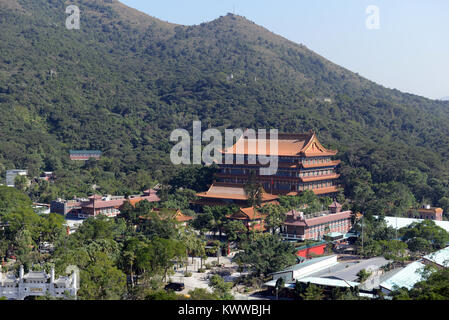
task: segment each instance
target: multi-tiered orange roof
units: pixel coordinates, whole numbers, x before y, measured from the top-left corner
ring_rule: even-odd
[[[199,193],[198,192],[197,196],[203,198],[221,199],[238,200],[244,201],[249,200],[242,185],[238,184],[225,183],[215,182],[210,187],[208,191]],[[262,202],[268,202],[276,200],[280,197],[270,194],[263,190],[262,195]]]
[[[222,150],[222,154],[234,154],[257,155],[302,156],[310,157],[315,156],[333,156],[337,154],[338,150],[328,150],[319,142],[314,132],[310,131],[309,133],[292,134],[286,133],[279,133],[276,140],[268,132],[266,137],[259,137],[249,138],[244,133],[232,147]],[[277,151],[275,148],[272,150],[270,149],[277,142]]]

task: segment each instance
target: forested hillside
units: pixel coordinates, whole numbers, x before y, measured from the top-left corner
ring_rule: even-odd
[[[97,184],[104,193],[135,192],[155,182],[167,180],[175,171],[168,158],[170,149],[169,134],[175,128],[191,128],[193,119],[203,120],[203,127],[232,128],[276,128],[284,132],[302,132],[313,128],[326,147],[339,149],[346,195],[367,207],[380,205],[376,199],[383,198],[385,206],[401,199],[401,205],[423,200],[449,207],[448,179],[449,175],[449,102],[435,101],[385,88],[334,64],[301,45],[278,36],[242,17],[230,14],[197,26],[184,26],[167,23],[135,11],[114,0],[80,0],[75,2],[55,0],[0,0],[0,174],[11,168],[28,168],[33,175],[43,170],[55,171],[57,181],[53,187],[43,186],[49,197],[88,194],[90,184]],[[70,162],[68,154],[69,149],[101,149],[105,157],[97,163],[91,162],[82,165]],[[65,29],[65,8],[72,3],[81,8],[81,30]]]

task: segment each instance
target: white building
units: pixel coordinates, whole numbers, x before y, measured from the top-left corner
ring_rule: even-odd
[[[291,282],[322,270],[327,269],[337,264],[337,255],[331,255],[322,257],[314,258],[287,268],[281,271],[276,272],[272,273],[273,277],[273,282],[280,278],[284,278],[285,282]]]
[[[391,276],[381,283],[380,282],[380,287],[381,291],[385,294],[389,294],[397,288],[402,288],[404,287],[409,290],[413,288],[416,283],[422,280],[422,276],[421,272],[425,266],[421,261],[416,261],[409,264],[405,267],[393,272]]]
[[[7,170],[6,175],[6,186],[10,187],[14,187],[15,185],[15,180],[16,176],[20,175],[24,176],[28,175],[27,170],[18,169],[14,169],[12,170]]]
[[[0,272],[0,297],[5,297],[14,300],[23,300],[29,296],[44,296],[48,294],[53,297],[58,298],[63,298],[66,292],[70,295],[76,298],[77,290],[77,275],[75,271],[69,276],[62,276],[55,280],[55,272],[53,267],[51,270],[50,275],[43,271],[38,272],[34,271],[24,274],[23,266],[20,266],[19,277],[18,279],[11,273],[4,274]]]

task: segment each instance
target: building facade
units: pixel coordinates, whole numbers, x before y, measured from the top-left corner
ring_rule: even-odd
[[[128,201],[133,206],[137,203],[144,200],[151,202],[157,202],[161,200],[157,195],[154,189],[144,190],[143,195],[133,195],[126,198],[123,196],[112,196],[110,195],[106,196],[94,195],[86,199],[81,199],[65,200],[59,199],[51,203],[50,208],[51,212],[62,214],[65,216],[69,215],[74,217],[83,218],[83,219],[97,216],[101,214],[111,217],[115,217],[120,214],[120,209],[123,204]]]
[[[429,205],[421,207],[417,210],[418,212],[418,218],[421,219],[426,219],[439,221],[443,221],[443,210],[442,208],[432,207]],[[410,214],[409,214],[410,219],[414,215]]]
[[[236,212],[232,214],[225,216],[230,220],[241,221],[249,231],[266,231],[265,223],[265,219],[267,215],[262,213],[254,207],[250,207],[246,208],[241,208]]]
[[[14,275],[10,273],[4,274],[0,271],[0,297],[6,297],[7,299],[18,300],[23,300],[27,297],[32,296],[44,296],[47,294],[55,298],[63,298],[65,294],[69,294],[71,296],[76,298],[78,289],[77,284],[77,275],[75,271],[69,276],[62,276],[55,280],[55,272],[53,267],[49,275],[45,271],[38,272],[34,271],[24,274],[24,269],[21,265],[18,278]]]
[[[70,158],[71,160],[80,161],[86,161],[90,159],[91,158],[98,160],[101,158],[101,151],[95,150],[70,150],[69,155],[70,153]]]
[[[6,186],[10,187],[14,187],[15,185],[15,178],[19,175],[23,176],[27,176],[28,173],[27,170],[17,169],[13,169],[11,170],[7,170],[6,175]]]
[[[311,190],[318,195],[334,195],[339,189],[336,181],[339,177],[335,169],[341,161],[331,159],[337,154],[338,150],[328,150],[319,142],[314,131],[303,134],[278,134],[277,140],[273,141],[277,143],[278,169],[275,175],[259,175],[259,169],[263,166],[254,162],[254,156],[270,156],[269,147],[272,142],[270,134],[264,141],[267,147],[259,150],[258,143],[259,138],[253,139],[244,134],[232,147],[222,150],[223,157],[232,156],[234,160],[232,164],[219,164],[219,171],[216,175],[216,182],[239,184],[243,184],[248,181],[252,170],[256,174],[256,178],[263,186],[266,191],[272,194],[295,195],[305,190]],[[237,156],[243,157],[243,164],[237,164]]]
[[[352,227],[351,217],[352,215],[352,211],[342,211],[341,205],[335,202],[329,206],[329,210],[306,215],[302,212],[294,210],[289,211],[281,231],[282,236],[287,239],[308,240],[322,240],[326,234],[337,233],[344,235],[349,232]]]

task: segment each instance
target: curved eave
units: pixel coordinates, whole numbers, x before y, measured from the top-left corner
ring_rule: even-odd
[[[338,178],[341,176],[338,174],[334,174],[333,175],[311,176],[313,177],[301,177],[299,178],[303,181],[301,182],[310,182],[326,180],[333,180]]]
[[[316,195],[320,195],[324,194],[333,193],[339,192],[341,190],[338,187],[334,186],[331,187],[318,189],[312,189],[312,190]]]
[[[301,166],[306,169],[313,168],[329,167],[333,167],[338,166],[341,162],[341,160],[335,160],[333,161],[332,161],[325,163],[307,164],[301,163]]]

